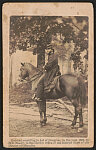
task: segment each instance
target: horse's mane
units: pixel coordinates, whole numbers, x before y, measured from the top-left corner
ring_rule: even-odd
[[[65,75],[69,75],[70,77],[70,75],[75,77],[76,75],[72,73],[68,73]]]
[[[27,70],[30,77],[31,78],[32,77],[33,79],[33,75],[34,76],[37,75],[35,76],[43,74],[43,71],[40,69],[34,66],[30,63],[24,63],[24,68]]]
[[[30,63],[25,63],[26,68],[29,69],[27,68],[34,70],[34,71],[39,72],[40,70],[40,69],[34,66]]]

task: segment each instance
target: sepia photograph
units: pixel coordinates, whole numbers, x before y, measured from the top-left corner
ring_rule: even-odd
[[[49,13],[41,14],[44,13],[44,9],[39,10],[43,13],[39,13],[37,9],[42,8],[44,4],[37,4],[36,10],[29,14],[23,11],[28,7],[22,3],[21,4],[17,4],[14,10],[10,10],[14,4],[10,3],[4,4],[3,11],[7,7],[6,12],[3,16],[3,34],[3,43],[4,47],[3,52],[3,72],[4,70],[3,79],[4,89],[3,91],[7,90],[5,95],[3,99],[4,111],[4,132],[3,132],[5,147],[13,148],[22,147],[83,147],[91,147],[94,142],[94,129],[94,116],[93,111],[94,113],[93,82],[93,35],[93,31],[90,26],[90,16],[93,17],[91,13],[87,15],[82,14],[85,5],[80,5],[82,8],[76,13],[72,13],[79,5],[75,5],[70,3],[71,12],[64,16],[64,13],[48,14]],[[59,3],[54,3],[54,8],[55,6],[59,13],[59,10],[65,8],[65,4],[59,6]],[[54,10],[53,4],[47,4],[47,12],[50,5],[51,5]],[[7,17],[7,11],[9,8],[11,13]],[[30,11],[34,6],[36,4],[31,4]],[[6,137],[5,132],[7,131],[7,139],[5,140]],[[4,67],[7,62],[6,69]],[[90,10],[93,8],[89,6]],[[66,7],[69,7],[68,3]],[[88,13],[88,10],[84,11]],[[21,12],[19,11],[21,7]]]
[[[88,118],[87,114],[88,110],[87,104],[88,86],[88,17],[63,17],[43,16],[37,17],[12,16],[10,19],[10,46],[9,50],[10,60],[10,69],[9,100],[10,106],[9,113],[10,111],[9,118],[10,119],[9,126],[9,135],[12,136],[49,136],[81,136],[77,132],[78,126],[73,133],[71,128],[69,132],[69,124],[73,126],[77,124],[76,123],[78,117],[79,119],[78,125],[82,128],[84,123],[84,129],[81,135],[86,137],[88,128]],[[46,132],[41,129],[40,134],[38,129],[37,135],[34,131],[38,125],[39,117],[40,112],[40,126],[46,125]],[[83,124],[82,106],[86,106],[84,110],[84,122]],[[26,132],[21,129],[25,127],[28,119],[29,121],[29,125],[27,124]],[[25,122],[22,124],[20,120],[23,118],[25,119],[26,113],[27,113],[27,120],[22,121]],[[47,107],[49,113],[46,114],[46,103],[48,100]],[[50,124],[47,129],[47,117]],[[39,114],[37,108],[38,104],[39,110]],[[62,130],[68,131],[62,133]],[[26,109],[26,108],[28,108],[28,113]],[[51,124],[51,130],[49,130]],[[30,127],[33,129],[30,131]],[[17,131],[21,130],[21,132],[21,133]],[[75,114],[73,108],[74,106]],[[74,120],[70,119],[74,118]],[[55,131],[53,135],[53,131]],[[73,104],[73,107],[71,105]],[[32,119],[31,124],[30,123]]]

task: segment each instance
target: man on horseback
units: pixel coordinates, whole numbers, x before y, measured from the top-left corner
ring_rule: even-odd
[[[46,86],[47,88],[49,84],[50,86],[50,84],[54,79],[56,76],[61,75],[58,63],[58,58],[56,54],[54,54],[54,49],[51,48],[51,49],[46,50],[46,52],[48,56],[48,61],[44,67],[43,67],[45,71],[45,73],[42,77],[37,86],[37,89],[36,94],[33,98],[37,101],[42,101],[44,96],[44,89]],[[49,91],[50,93],[50,88],[48,89]]]
[[[72,103],[75,109],[75,114],[74,119],[72,122],[72,126],[76,125],[76,123],[78,115],[79,115],[79,126],[82,127],[83,125],[82,107],[84,107],[85,106],[88,99],[86,91],[85,83],[82,77],[80,77],[76,76],[72,74],[67,74],[61,75],[59,78],[58,76],[60,73],[59,69],[57,56],[54,54],[54,50],[52,49],[47,51],[48,55],[48,62],[44,67],[45,71],[46,70],[44,74],[43,73],[40,69],[33,66],[32,64],[28,63],[21,63],[22,67],[20,68],[21,72],[20,77],[22,78],[20,79],[26,80],[26,78],[28,78],[27,82],[28,80],[31,84],[32,82],[32,92],[36,92],[35,98],[38,105],[40,116],[40,124],[46,124],[47,119],[46,114],[46,99],[55,99],[62,98],[66,96]],[[46,85],[48,90],[46,93]]]

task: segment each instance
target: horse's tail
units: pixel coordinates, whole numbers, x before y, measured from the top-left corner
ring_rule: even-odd
[[[86,85],[84,81],[80,76],[78,79],[78,84],[79,82],[78,86],[79,84],[78,88],[78,92],[79,96],[78,94],[80,101],[81,105],[84,106],[87,104],[88,100],[88,96],[87,95],[88,91],[86,90],[88,90],[86,86],[87,86],[87,83]]]

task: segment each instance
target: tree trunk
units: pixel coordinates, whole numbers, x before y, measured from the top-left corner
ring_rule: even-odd
[[[71,62],[68,58],[68,73],[71,73]]]
[[[37,66],[38,68],[42,68],[44,66],[45,62],[45,52],[41,53],[38,53],[37,56]]]

